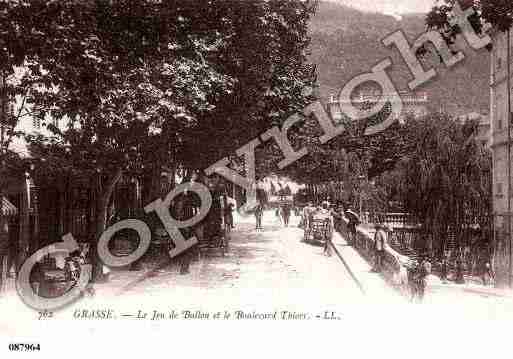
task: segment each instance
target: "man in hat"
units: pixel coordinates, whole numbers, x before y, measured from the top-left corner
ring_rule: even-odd
[[[381,222],[375,225],[376,230],[374,238],[375,256],[375,263],[374,267],[372,271],[378,273],[382,271],[382,265],[384,254],[385,247],[387,240],[387,232],[391,229]]]
[[[349,208],[347,211],[346,209],[346,215],[349,221],[347,225],[348,232],[349,236],[348,237],[348,245],[354,245],[356,242],[356,232],[357,234],[356,228],[360,223],[357,218],[356,216],[352,215],[352,210],[351,212]]]

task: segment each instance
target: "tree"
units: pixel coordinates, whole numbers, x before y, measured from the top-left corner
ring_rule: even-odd
[[[0,12],[2,23],[9,24],[8,31],[2,33],[2,44],[25,69],[23,81],[32,87],[28,95],[34,114],[53,132],[52,136],[30,136],[31,149],[40,177],[75,174],[94,178],[96,183],[96,239],[105,229],[107,207],[115,185],[123,174],[141,176],[149,168],[154,177],[160,174],[161,164],[183,172],[185,178],[194,169],[204,168],[255,136],[261,131],[307,103],[301,88],[315,80],[312,67],[306,63],[307,23],[315,7],[314,1],[257,1],[167,2],[118,0],[114,1],[83,1],[63,0],[50,2],[38,0],[30,2],[5,1]],[[55,119],[67,120],[66,129],[60,129],[48,123]],[[234,159],[235,166],[243,167]]]
[[[457,35],[461,33],[462,29],[456,24],[451,24],[450,20],[453,15],[453,9],[457,1],[463,9],[471,7],[475,10],[474,15],[470,16],[469,20],[476,33],[481,34],[485,23],[490,24],[501,31],[505,31],[510,28],[513,22],[513,3],[507,0],[442,0],[426,15],[426,23],[429,29],[439,30],[448,44],[454,44]],[[490,45],[486,48],[491,49]]]
[[[404,139],[405,127],[397,122],[383,132],[370,136],[364,136],[366,128],[381,122],[390,115],[391,106],[387,103],[380,112],[369,118],[354,122],[347,118],[343,118],[340,123],[347,130],[326,144],[320,144],[318,137],[323,134],[316,120],[308,117],[298,129],[291,131],[292,143],[298,148],[304,147],[308,148],[308,154],[287,168],[283,169],[283,173],[300,183],[315,184],[331,181],[348,181],[352,176],[355,183],[358,183],[357,178],[361,176],[371,179],[387,170],[392,169],[399,159],[405,154],[406,146]]]
[[[232,92],[227,96],[220,96],[215,99],[212,110],[201,114],[199,125],[191,128],[185,133],[189,140],[182,156],[196,159],[195,168],[207,167],[224,156],[232,156],[233,151],[254,138],[274,125],[281,125],[290,115],[303,109],[311,98],[301,91],[307,86],[312,86],[315,82],[315,68],[307,62],[307,48],[309,44],[308,29],[308,22],[315,9],[316,1],[278,1],[220,1],[215,8],[206,3],[194,3],[194,13],[202,19],[206,16],[214,21],[224,18],[222,31],[226,38],[220,50],[212,60],[221,73],[225,74],[233,80]],[[280,154],[259,149],[262,162],[273,162]],[[259,176],[264,178],[272,166],[260,167]],[[199,146],[203,146],[202,156],[196,156]]]
[[[397,164],[392,184],[398,187],[398,195],[407,211],[426,227],[427,233],[434,234],[437,239],[438,250],[443,250],[448,227],[462,229],[478,222],[483,229],[489,228],[489,217],[492,212],[491,200],[492,196],[491,175],[491,156],[488,150],[482,147],[475,138],[477,124],[473,122],[462,124],[446,115],[440,114],[433,114],[425,118],[418,119],[410,123],[408,134],[408,141],[411,145],[410,153]],[[457,230],[458,245],[463,245],[462,230]]]
[[[53,134],[50,138],[38,136],[29,137],[33,157],[46,165],[37,166],[41,177],[51,171],[58,176],[64,172],[74,171],[83,176],[93,176],[96,181],[96,238],[105,230],[107,206],[114,188],[124,172],[141,170],[141,157],[149,152],[147,145],[164,131],[167,141],[175,140],[180,129],[194,123],[193,113],[206,110],[211,105],[205,100],[206,92],[212,96],[227,89],[229,81],[202,58],[201,52],[209,51],[207,44],[190,38],[191,34],[180,31],[180,19],[175,6],[147,1],[139,2],[121,1],[97,1],[82,2],[72,1],[36,1],[28,3],[8,2],[3,5],[2,21],[13,25],[4,44],[26,70],[21,81],[32,85],[28,94],[29,102],[42,122],[47,124],[54,119],[68,120],[64,130],[48,125]],[[175,136],[169,136],[169,128],[175,130]],[[33,21],[34,14],[38,14],[39,21]]]
[[[22,71],[20,67],[21,63],[16,51],[7,45],[12,38],[14,29],[10,23],[0,28],[0,227],[4,220],[4,215],[2,207],[2,200],[4,196],[5,190],[9,182],[14,180],[17,182],[20,178],[24,178],[25,169],[24,164],[19,154],[12,149],[13,140],[21,136],[21,132],[17,131],[17,126],[23,118],[30,115],[27,102],[28,94],[31,88],[30,83],[19,78]],[[28,247],[28,239],[23,233],[20,237],[19,248],[23,249],[18,252],[20,257],[20,263],[26,254],[24,250]],[[4,4],[0,4],[0,15],[2,12]],[[22,218],[21,225],[27,225]]]

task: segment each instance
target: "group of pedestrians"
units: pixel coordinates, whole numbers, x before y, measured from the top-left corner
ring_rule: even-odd
[[[290,223],[290,220],[293,209],[291,204],[287,203],[281,203],[275,210],[275,216],[284,227],[288,227]],[[256,223],[255,227],[256,231],[262,231],[263,227],[262,226],[262,221],[265,207],[263,203],[259,201],[254,209],[254,212]]]
[[[302,224],[307,232],[316,217],[322,215],[330,219],[332,229],[336,224],[333,219],[341,220],[343,214],[347,221],[347,239],[348,245],[356,246],[357,242],[357,227],[360,223],[359,217],[356,213],[349,209],[336,211],[334,208],[330,208],[329,202],[324,201],[320,208],[316,207],[310,202],[305,206],[302,216]],[[431,265],[427,256],[423,256],[419,259],[414,260],[408,272],[408,285],[410,289],[411,299],[422,301],[424,295],[427,282],[427,278],[431,272]],[[375,230],[373,244],[373,265],[371,271],[377,273],[381,273],[384,268],[384,263],[388,237],[392,229],[384,223],[379,223],[375,225]],[[324,255],[331,255],[331,237],[325,239]]]
[[[283,225],[284,227],[288,227],[289,226],[292,209],[291,205],[288,203],[282,203],[276,208],[275,213],[276,216]]]

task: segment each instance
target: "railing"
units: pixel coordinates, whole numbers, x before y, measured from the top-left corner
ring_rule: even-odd
[[[367,223],[383,223],[387,224],[393,228],[412,228],[417,226],[416,222],[411,214],[407,213],[391,212],[393,213],[387,212],[389,213],[376,213],[366,214],[367,219]]]
[[[412,216],[406,213],[374,213],[369,216],[369,221],[364,222],[368,224],[360,226],[358,237],[359,242],[373,243],[373,235],[372,224],[378,222],[386,224],[390,226],[392,230],[388,236],[388,247],[395,253],[399,254],[405,258],[413,257],[419,250],[423,251],[428,249],[431,256],[432,272],[437,275],[442,275],[440,253],[434,251],[432,247],[434,238],[427,236],[421,237],[418,226],[415,222]],[[457,262],[461,259],[463,274],[470,280],[479,280],[479,274],[482,270],[482,263],[487,261],[492,262],[489,256],[489,250],[463,243],[461,249],[455,248],[456,244],[455,233],[448,232],[445,244],[444,252],[447,262],[447,275],[453,279],[457,277]],[[368,253],[373,253],[369,249],[364,247],[359,250],[364,257]],[[363,232],[372,237],[363,239],[362,240]],[[462,232],[468,230],[468,225],[467,228],[462,228]],[[498,265],[495,263],[494,268]]]
[[[387,243],[385,246],[384,256],[382,266],[382,272],[386,280],[394,287],[404,294],[408,293],[408,279],[406,267],[410,261],[409,257],[398,252]],[[374,263],[375,259],[375,251],[374,230],[363,228],[360,225],[357,229],[354,247],[369,263]],[[348,219],[344,217],[338,217],[336,224],[336,230],[346,238],[349,238],[348,226],[347,228]]]

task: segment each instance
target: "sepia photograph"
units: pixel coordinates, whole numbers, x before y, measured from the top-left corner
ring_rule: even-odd
[[[0,0],[0,357],[37,356],[44,358],[109,356],[270,357],[340,356],[350,358],[509,357],[513,318],[512,129],[513,2],[509,0]]]

